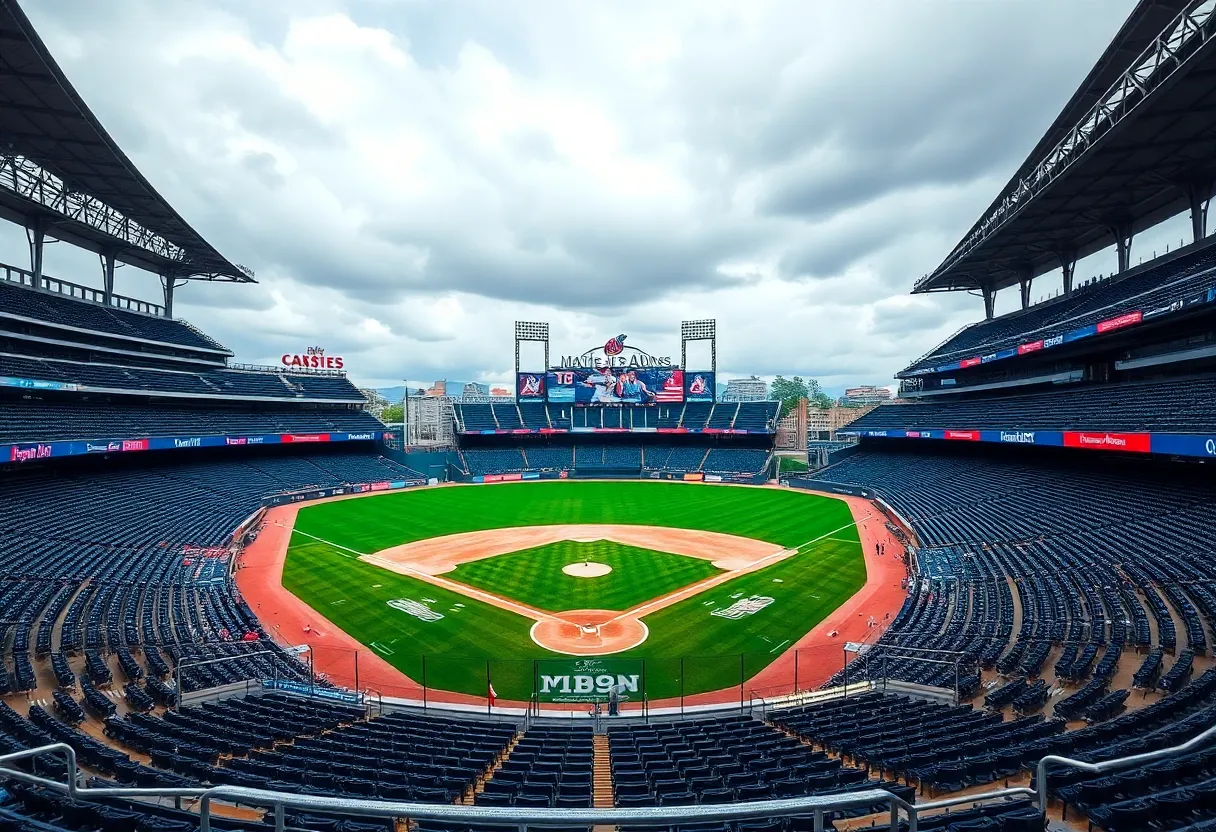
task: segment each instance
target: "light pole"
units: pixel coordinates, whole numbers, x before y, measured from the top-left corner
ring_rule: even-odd
[[[402,436],[402,450],[405,451],[408,447],[408,379],[403,379],[403,413]]]

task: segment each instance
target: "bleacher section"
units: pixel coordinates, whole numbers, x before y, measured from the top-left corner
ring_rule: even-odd
[[[1149,312],[1197,295],[1205,295],[1216,273],[1216,248],[1207,246],[1202,249],[1154,267],[1148,267],[1131,275],[1117,276],[1078,288],[1070,294],[1003,316],[971,325],[904,370],[901,375],[1049,338],[1136,312]]]
[[[85,401],[24,401],[0,399],[0,443],[15,443],[167,436],[249,435],[283,433],[372,433],[385,430],[383,423],[365,411],[345,408],[311,409],[292,408],[247,410],[232,408],[202,408],[185,405],[130,405]]]
[[[572,446],[523,445],[506,448],[465,448],[460,452],[472,476],[514,473],[527,471],[544,472],[577,470],[586,473],[601,471],[638,474],[656,472],[759,476],[764,472],[772,454],[769,449],[723,447],[650,445],[616,443],[612,444],[579,444]]]
[[[531,431],[642,431],[774,433],[780,404],[776,402],[660,404],[652,406],[588,407],[535,403],[455,403],[454,409],[459,430],[466,433]]]
[[[231,354],[225,347],[187,324],[176,320],[106,307],[98,304],[44,291],[38,291],[0,280],[0,318],[23,318],[58,328],[71,328],[102,333],[127,339],[137,339],[202,350]]]
[[[872,488],[912,525],[923,548],[916,555],[921,578],[911,586],[908,599],[866,664],[849,668],[853,674],[884,673],[916,682],[952,686],[952,669],[899,658],[879,659],[883,645],[960,651],[966,655],[964,683],[974,691],[974,665],[1032,678],[1044,673],[1053,645],[1067,645],[1051,672],[1070,681],[1102,680],[1095,692],[1103,693],[1125,648],[1208,653],[1206,633],[1216,622],[1216,564],[1190,553],[1211,551],[1216,541],[1208,520],[1216,508],[1216,490],[1200,471],[1144,463],[1129,469],[1126,463],[1095,461],[1082,469],[1067,458],[1014,459],[976,452],[939,453],[863,450],[811,478]],[[1015,632],[1015,591],[1022,620]]]
[[[1216,412],[1211,403],[1216,400],[1216,375],[1156,381],[1087,386],[1048,392],[884,405],[874,409],[848,426],[848,430],[921,430],[925,429],[1143,431],[1190,433],[1216,431]]]
[[[882,787],[910,800],[915,795],[911,787],[880,780],[870,780],[866,770],[846,766],[781,731],[746,716],[729,716],[656,725],[609,727],[608,734],[616,805],[624,807],[715,804],[826,793],[842,793]]]
[[[269,398],[295,400],[336,400],[361,403],[365,398],[346,377],[230,370],[176,371],[0,354],[0,376],[45,382],[50,381],[89,389],[122,392],[138,391],[156,394],[187,394],[192,396],[215,397]]]
[[[172,660],[279,650],[265,637],[255,616],[233,592],[226,548],[237,525],[259,507],[265,496],[303,488],[419,478],[418,473],[382,457],[364,453],[325,453],[298,455],[276,452],[224,461],[167,461],[140,467],[84,467],[12,472],[0,481],[0,605],[4,610],[0,641],[14,670],[11,675],[0,662],[0,692],[31,689],[36,683],[30,662],[30,648],[39,656],[85,652],[87,659],[102,650],[120,651],[143,645],[160,647]],[[194,668],[182,678],[187,690],[245,678],[303,678],[306,671],[293,659],[281,656],[277,673],[264,655],[235,662]],[[162,680],[169,669],[158,654],[148,654],[148,674]],[[111,682],[105,665],[89,658],[94,684]],[[58,634],[42,623],[64,616]],[[257,641],[238,641],[250,632]]]

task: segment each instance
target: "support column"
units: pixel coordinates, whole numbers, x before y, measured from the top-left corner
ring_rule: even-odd
[[[1027,272],[1019,278],[1019,283],[1021,306],[1023,310],[1027,309],[1030,305],[1030,296],[1032,285],[1032,279]]]
[[[162,274],[161,279],[164,295],[164,304],[165,316],[169,318],[173,318],[173,308],[174,290],[176,287],[176,278],[171,274]]]
[[[1057,253],[1059,258],[1062,269],[1062,277],[1063,293],[1067,295],[1072,293],[1076,260],[1076,251],[1062,250]]]
[[[986,285],[982,288],[984,303],[986,320],[992,320],[994,316],[995,292],[990,285]]]
[[[26,226],[26,232],[30,253],[30,270],[34,276],[34,288],[42,288],[41,280],[43,275],[43,267],[45,240],[45,234],[48,223],[44,217],[35,217]]]
[[[1209,203],[1209,197],[1211,188],[1210,183],[1200,184],[1191,183],[1186,187],[1186,191],[1189,203],[1193,243],[1206,237],[1207,216]]]
[[[1117,248],[1118,262],[1118,273],[1125,272],[1130,266],[1130,258],[1133,235],[1130,224],[1121,224],[1108,226],[1110,233],[1114,236]]]
[[[109,251],[99,255],[102,270],[103,280],[104,301],[107,306],[111,305],[114,292],[115,257],[113,252]]]

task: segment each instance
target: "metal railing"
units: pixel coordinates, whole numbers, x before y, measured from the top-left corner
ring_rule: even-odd
[[[592,809],[489,807],[338,798],[296,794],[232,786],[181,788],[123,788],[82,786],[75,750],[67,744],[57,743],[0,756],[0,775],[66,794],[69,799],[111,798],[184,799],[198,801],[200,832],[210,832],[211,804],[217,801],[269,810],[276,832],[284,831],[286,809],[348,815],[508,825],[520,828],[573,825],[649,825],[662,826],[812,816],[814,830],[824,830],[826,821],[835,812],[879,807],[889,818],[889,829],[898,832],[901,811],[907,820],[907,832],[917,832],[920,815],[964,804],[983,804],[1014,797],[1032,797],[1041,815],[1046,818],[1049,792],[1048,781],[1050,766],[1075,768],[1095,775],[1187,754],[1216,740],[1216,725],[1182,744],[1165,749],[1094,763],[1051,755],[1039,760],[1034,787],[1012,787],[913,805],[884,789],[871,789],[844,795],[807,796],[723,804],[667,807]],[[10,764],[48,757],[64,762],[66,781],[61,782],[12,768]]]
[[[75,751],[68,744],[59,743],[1,756],[0,765],[4,776],[66,794],[70,800],[118,798],[183,799],[198,801],[200,832],[211,832],[212,803],[219,802],[267,809],[276,832],[286,829],[285,812],[290,810],[344,815],[516,826],[523,832],[529,827],[584,825],[647,825],[666,826],[684,823],[730,822],[783,817],[812,817],[814,830],[824,830],[828,818],[833,812],[880,807],[889,815],[891,832],[898,832],[901,810],[908,819],[910,832],[916,832],[916,808],[890,792],[880,789],[870,789],[845,795],[804,796],[795,798],[697,806],[594,809],[491,807],[337,798],[228,786],[188,788],[122,788],[81,786]],[[11,768],[8,764],[50,756],[63,760],[67,773],[65,783]]]

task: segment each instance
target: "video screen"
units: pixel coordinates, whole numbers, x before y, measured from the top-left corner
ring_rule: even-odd
[[[546,379],[548,402],[583,405],[610,404],[649,405],[663,403],[678,403],[684,401],[684,372],[677,368],[587,368],[550,370]]]
[[[530,373],[520,372],[517,377],[516,398],[519,403],[542,403],[546,401],[545,390],[546,373]]]
[[[716,386],[714,373],[710,371],[686,371],[684,375],[685,379],[685,400],[689,402],[711,402],[715,401]]]

